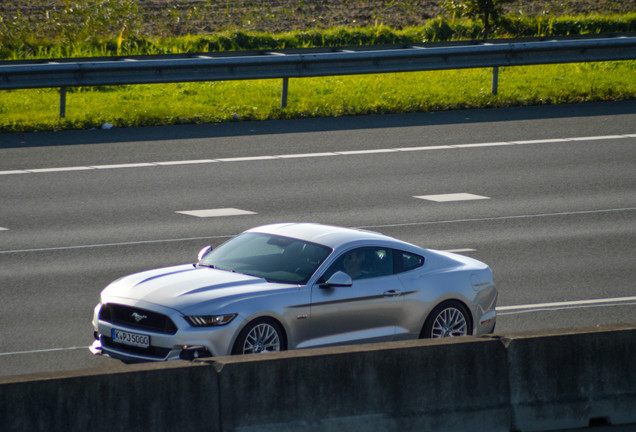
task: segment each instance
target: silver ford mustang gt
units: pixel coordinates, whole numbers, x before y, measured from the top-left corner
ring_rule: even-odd
[[[486,264],[465,256],[426,249],[374,232],[307,223],[287,223],[253,228],[231,239],[215,249],[206,246],[199,254],[198,262],[142,272],[118,279],[102,290],[100,303],[95,307],[93,322],[95,339],[90,351],[129,362],[158,361],[236,354],[261,353],[292,349],[422,338],[450,337],[491,333],[495,326],[497,293],[490,268]]]

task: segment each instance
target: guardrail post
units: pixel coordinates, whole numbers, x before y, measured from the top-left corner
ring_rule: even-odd
[[[287,107],[288,84],[289,79],[288,77],[284,77],[283,80],[282,90],[281,103],[280,105],[281,109]]]
[[[60,118],[64,118],[65,117],[66,103],[66,87],[61,87],[60,90],[60,105],[59,114]]]
[[[493,95],[497,95],[498,91],[498,82],[499,68],[500,67],[497,66],[493,67],[492,82],[492,87],[491,91]]]

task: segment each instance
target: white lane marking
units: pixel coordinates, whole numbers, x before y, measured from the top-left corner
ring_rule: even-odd
[[[467,144],[455,145],[452,147],[459,148],[472,148],[483,147],[504,146],[508,146],[512,144],[509,142],[493,142],[491,143],[483,143]],[[555,142],[557,141],[553,141],[551,142]]]
[[[100,170],[105,169],[114,169],[131,168],[148,167],[152,167],[157,165],[154,163],[128,163],[124,164],[102,165],[96,165],[89,167]]]
[[[43,353],[56,352],[64,351],[79,350],[89,349],[89,345],[84,347],[77,347],[57,348],[43,349],[26,351],[22,351],[10,352],[0,353],[0,357],[5,356],[18,355]]]
[[[516,141],[512,141],[511,144],[523,145],[532,144],[553,143],[558,143],[562,142],[573,141],[573,139],[547,139],[543,140],[530,140]]]
[[[427,225],[444,224],[457,223],[474,222],[493,221],[515,219],[533,218],[557,216],[563,216],[582,215],[628,211],[632,211],[636,210],[636,206],[632,208],[625,208],[609,209],[593,210],[566,212],[549,213],[529,215],[519,215],[492,217],[465,219],[461,219],[437,221],[411,222],[379,225],[359,226],[358,229],[372,229],[396,227],[418,226]]]
[[[463,248],[461,249],[453,249],[445,250],[445,252],[458,253],[475,252],[476,250],[477,249],[469,248]]]
[[[25,174],[30,172],[26,170],[9,170],[7,171],[0,171],[0,175],[6,175],[21,174]]]
[[[326,152],[322,153],[314,153],[292,154],[288,154],[278,155],[274,157],[274,159],[278,158],[285,159],[302,158],[325,157],[337,156],[339,154],[329,152]]]
[[[331,152],[271,155],[213,159],[132,163],[105,165],[82,166],[59,168],[44,168],[0,171],[0,175],[29,174],[53,172],[60,172],[90,170],[94,170],[149,167],[186,165],[191,164],[203,164],[221,162],[229,163],[233,162],[273,160],[280,159],[361,155],[384,153],[440,150],[463,149],[504,146],[527,145],[557,143],[573,143],[585,141],[593,141],[616,140],[636,137],[636,134],[624,134],[620,135],[593,136],[515,141],[472,143],[449,145],[393,148],[358,150]]]
[[[616,306],[625,306],[636,305],[636,297],[621,297],[617,298],[612,298],[588,300],[571,301],[547,303],[507,306],[501,306],[496,308],[498,316],[544,311],[556,311],[568,309]],[[0,353],[0,357],[18,355],[34,354],[55,352],[77,350],[88,350],[90,346],[83,346],[79,347],[55,348],[25,351],[7,352]]]
[[[448,145],[441,145],[439,146],[428,146],[410,147],[396,148],[395,150],[399,152],[423,151],[432,150],[443,150],[455,148]],[[459,145],[454,147],[459,148]],[[484,144],[484,146],[488,145],[489,144]]]
[[[75,167],[67,167],[53,168],[31,169],[27,172],[34,173],[58,172],[76,171],[91,170],[94,168],[90,167],[77,166]]]
[[[453,193],[449,194],[440,194],[430,195],[414,196],[414,198],[431,201],[438,202],[451,202],[460,201],[477,200],[481,200],[490,199],[489,197],[467,193]]]
[[[573,309],[595,307],[622,306],[631,305],[636,305],[636,296],[626,297],[570,301],[545,303],[509,306],[500,306],[496,308],[497,313],[501,316],[535,312],[546,311],[557,311],[569,309]]]
[[[213,217],[237,216],[242,215],[249,215],[258,214],[255,212],[233,208],[220,208],[216,209],[207,209],[197,210],[179,211],[175,212],[178,213],[202,218]]]
[[[608,140],[617,139],[625,137],[632,137],[629,135],[608,135],[604,136],[596,136],[582,137],[570,138],[571,141],[582,141],[601,140]]]
[[[199,160],[193,160],[175,161],[155,162],[156,165],[161,166],[183,165],[200,164],[205,164],[212,163],[216,162],[216,160],[208,159],[201,159]]]
[[[383,149],[365,150],[361,150],[343,151],[337,152],[337,154],[342,155],[355,155],[368,154],[387,153],[399,151],[398,149],[393,149],[389,148],[387,149]]]
[[[483,218],[430,221],[414,222],[391,224],[360,226],[352,227],[360,229],[374,229],[411,226],[418,226],[442,224],[493,221],[526,218],[577,215],[582,215],[631,211],[635,211],[636,207],[632,208],[624,208],[581,211],[538,214],[534,215],[519,215]],[[230,238],[236,236],[235,233],[230,235],[204,236],[200,237],[180,238],[149,240],[126,242],[95,244],[68,246],[13,250],[0,250],[0,254],[36,252],[41,252],[76,249],[107,247],[125,246],[169,242],[193,241]]]
[[[253,161],[266,160],[277,159],[273,156],[252,156],[250,157],[243,157],[225,158],[221,158],[216,160],[216,161],[223,162],[234,162],[249,161]]]
[[[0,231],[8,231],[8,228],[0,227]]]
[[[148,244],[163,243],[175,242],[208,240],[221,239],[226,239],[236,237],[233,233],[232,235],[224,235],[210,236],[186,238],[164,239],[150,240],[126,242],[110,243],[94,244],[82,245],[41,248],[13,250],[0,251],[0,254],[13,253],[40,252],[44,252],[64,250],[83,249],[92,248],[111,247],[128,246]]]

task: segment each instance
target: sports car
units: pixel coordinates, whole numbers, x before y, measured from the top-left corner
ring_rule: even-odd
[[[307,223],[281,223],[253,228],[231,239],[214,249],[209,246],[200,251],[197,262],[141,272],[118,279],[105,288],[94,311],[93,323],[95,340],[90,349],[94,354],[110,356],[128,363],[267,352],[295,349],[423,338],[439,338],[492,333],[495,326],[497,293],[490,268],[482,262],[461,255],[424,248],[371,231]]]

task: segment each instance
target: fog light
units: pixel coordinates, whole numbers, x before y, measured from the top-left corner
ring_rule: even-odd
[[[183,346],[179,357],[183,360],[193,360],[198,358],[211,357],[212,355],[206,347],[200,346],[191,345],[193,346],[186,345]]]

